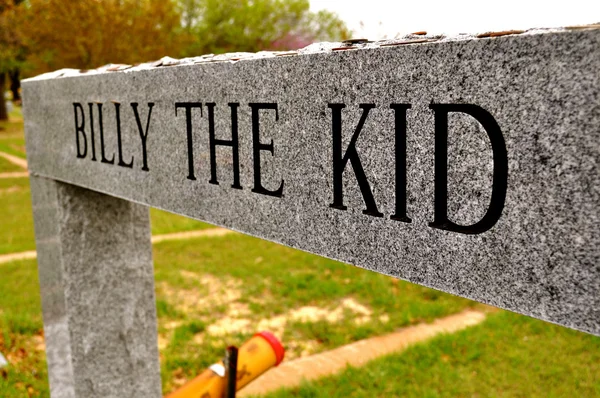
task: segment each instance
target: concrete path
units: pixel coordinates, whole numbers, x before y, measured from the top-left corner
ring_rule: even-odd
[[[24,252],[12,253],[0,255],[0,264],[14,261],[32,259],[36,259],[37,255],[36,251],[26,251]]]
[[[0,173],[0,179],[19,178],[29,177],[29,173],[27,172],[6,172],[4,173]]]
[[[230,230],[223,228],[211,228],[209,229],[181,232],[159,235],[152,236],[152,243],[157,243],[165,241],[179,240],[190,239],[200,237],[217,237],[226,235],[231,233],[235,233],[235,231]]]
[[[156,235],[152,237],[152,243],[157,243],[165,241],[180,240],[204,237],[219,237],[236,232],[222,228],[211,228],[209,229],[192,231],[182,232],[160,235]],[[21,260],[34,259],[37,257],[36,251],[26,251],[24,252],[12,253],[0,255],[0,264]]]
[[[2,152],[0,152],[0,157],[2,157],[14,164],[25,169],[27,169],[27,162],[25,159]]]
[[[485,313],[473,310],[469,310],[436,320],[430,324],[418,324],[387,335],[374,337],[343,346],[333,350],[283,363],[265,373],[239,392],[237,396],[241,397],[265,394],[283,387],[288,388],[299,386],[302,380],[312,380],[341,372],[348,366],[360,367],[368,362],[384,355],[401,351],[415,344],[426,340],[443,333],[452,333],[480,323],[485,319]]]

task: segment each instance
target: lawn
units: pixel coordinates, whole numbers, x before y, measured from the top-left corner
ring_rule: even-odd
[[[235,234],[224,237],[159,243],[154,250],[161,364],[164,392],[171,391],[222,356],[225,346],[242,342],[258,329],[270,329],[283,338],[290,358],[312,354],[367,337],[389,332],[403,326],[433,319],[477,304],[466,300],[253,238]],[[382,358],[358,369],[350,368],[340,375],[304,385],[299,389],[277,392],[269,397],[296,396],[300,397],[473,396],[597,396],[600,392],[600,339],[592,336],[505,311],[490,313],[483,324],[455,334],[443,336],[411,348],[403,353]],[[7,397],[21,397],[28,388],[39,396],[48,396],[42,338],[42,326],[35,261],[28,260],[1,265],[4,279],[0,296],[0,351],[6,355],[13,365],[0,372],[0,391]],[[308,308],[314,309],[313,314],[304,318],[295,315]],[[346,307],[349,299],[355,304]]]
[[[23,121],[20,107],[15,107],[11,113],[9,121],[0,121],[0,152],[4,152],[18,157],[25,158],[25,143],[23,131]]]
[[[21,167],[10,162],[4,158],[0,156],[0,173],[11,172],[16,172],[23,171],[25,170]]]
[[[155,270],[159,320],[160,343],[163,348],[163,380],[166,392],[179,383],[177,379],[189,378],[221,356],[228,344],[239,344],[261,329],[271,330],[287,344],[287,358],[291,359],[336,347],[364,338],[395,330],[400,327],[434,319],[477,304],[470,301],[313,255],[247,236],[233,234],[222,238],[162,243],[155,246]]]
[[[35,245],[33,227],[33,220],[31,208],[31,197],[28,178],[0,178],[0,222],[0,255],[3,254],[31,250],[35,250]],[[152,233],[156,235],[182,231],[197,230],[213,227],[208,224],[156,209],[150,209],[151,217]]]
[[[1,226],[0,231],[0,254],[30,250],[34,250],[35,248],[33,229],[33,221],[31,207],[31,199],[29,187],[29,183],[27,178],[0,179],[0,222]]]
[[[305,398],[330,397],[392,397],[396,396],[417,397],[600,397],[600,338],[578,332],[513,313],[501,311],[490,315],[486,321],[478,326],[449,335],[440,336],[426,343],[416,345],[403,352],[378,359],[361,368],[348,368],[341,374],[305,384],[299,388],[291,390],[282,390],[268,395],[268,398],[299,397]]]
[[[271,330],[282,339],[287,350],[286,358],[291,359],[309,355],[365,338],[391,332],[408,325],[425,322],[480,305],[471,301],[240,234],[231,234],[227,236],[164,242],[154,245],[155,273],[162,380],[164,393],[171,391],[222,357],[226,345],[239,344],[259,330]],[[450,335],[441,336],[400,353],[379,359],[360,368],[349,368],[342,374],[305,384],[301,388],[276,392],[269,397],[505,396],[516,397],[543,396],[600,396],[600,338],[595,337],[504,311],[495,311],[481,325]],[[48,392],[38,280],[35,259],[0,264],[0,351],[8,358],[10,366],[0,369],[0,397],[48,397]],[[0,254],[34,249],[29,183],[26,178],[0,179]],[[157,234],[211,228],[206,224],[152,209],[152,234]],[[23,141],[17,114],[12,123],[0,125],[0,152],[7,146],[17,153]]]

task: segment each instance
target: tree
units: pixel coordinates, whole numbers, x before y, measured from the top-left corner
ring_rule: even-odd
[[[238,51],[278,50],[302,47],[316,40],[340,40],[348,37],[349,32],[344,23],[332,13],[322,11],[318,13],[309,12],[309,0],[81,0],[75,1],[53,0],[28,0],[14,9],[19,11],[19,39],[21,48],[27,48],[26,69],[22,69],[25,75],[33,75],[63,68],[91,69],[110,63],[134,64],[157,59],[167,55],[178,58],[183,56]],[[16,0],[0,0],[0,4],[12,2]]]
[[[132,64],[161,58],[166,55],[178,56],[187,42],[180,37],[181,29],[181,16],[175,0],[81,0],[75,1],[53,0],[30,0],[24,30],[28,43],[32,49],[29,60],[34,67],[30,72],[39,73],[66,67],[84,69],[96,68],[108,63],[119,63]]]
[[[14,76],[21,66],[24,60],[24,49],[17,19],[17,9],[19,5],[24,0],[0,0],[0,120],[8,120],[8,116],[4,94],[6,87],[6,78],[9,73]],[[13,93],[13,100],[19,100],[17,87],[17,97],[15,98]]]
[[[309,0],[181,0],[182,13],[190,31],[195,35],[196,41],[186,49],[187,55],[200,55],[204,53],[218,53],[238,51],[282,50],[301,47],[316,41],[325,40],[342,40],[348,38],[349,32],[345,25],[335,14],[325,11],[315,13],[309,12]]]

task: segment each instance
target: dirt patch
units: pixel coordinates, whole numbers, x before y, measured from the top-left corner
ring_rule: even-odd
[[[298,340],[292,341],[286,342],[285,346],[286,350],[286,359],[288,360],[298,358],[306,357],[311,355],[315,353],[319,348],[321,344],[318,340],[304,340],[306,341]]]
[[[27,251],[25,252],[21,252],[17,253],[7,254],[0,255],[0,264],[14,261],[30,259],[35,259],[37,255],[35,251]]]
[[[240,334],[249,334],[266,329],[282,340],[289,322],[312,323],[318,322],[339,323],[349,319],[358,326],[374,320],[373,311],[353,298],[344,298],[331,307],[305,306],[291,309],[285,313],[262,318],[260,313],[253,313],[247,303],[240,302],[242,295],[242,281],[230,278],[219,278],[209,274],[201,274],[183,270],[179,274],[196,287],[184,289],[178,289],[165,282],[159,283],[159,291],[171,305],[181,311],[209,324],[205,331],[194,336],[193,342],[199,345],[212,339],[206,337],[217,337],[220,341],[224,336]],[[292,342],[286,342],[286,358],[296,358],[311,355],[317,351],[320,344],[317,340],[296,340]],[[252,302],[264,303],[269,291],[259,298],[251,298]],[[380,314],[376,319],[384,323],[389,321],[388,314]],[[165,329],[173,329],[164,324]]]
[[[187,271],[180,271],[181,275],[196,282],[196,286],[190,289],[186,289],[176,288],[165,282],[161,282],[158,286],[159,292],[172,304],[180,311],[187,313],[193,313],[200,314],[211,313],[215,307],[229,304],[237,301],[241,296],[240,286],[243,284],[240,280],[228,279],[222,280],[210,274],[205,274],[201,275]]]
[[[226,235],[236,233],[233,231],[222,228],[210,228],[208,229],[192,231],[178,232],[168,234],[160,235],[156,235],[152,237],[152,243],[157,243],[165,241],[179,240],[196,238],[201,237],[218,237]]]
[[[222,336],[230,334],[245,333],[251,333],[258,330],[267,330],[275,334],[278,338],[282,338],[288,322],[293,321],[305,323],[312,323],[322,321],[333,323],[341,322],[348,317],[352,317],[357,324],[362,324],[371,320],[372,316],[372,311],[351,298],[346,298],[339,303],[334,309],[330,309],[313,306],[305,306],[291,310],[285,313],[271,317],[254,320],[248,306],[245,304],[233,301],[228,304],[226,313],[207,328],[207,333],[214,336]]]
[[[173,330],[183,324],[183,322],[181,321],[170,321],[166,323],[165,323],[164,327],[168,330]]]
[[[4,173],[0,173],[0,179],[18,178],[22,178],[30,176],[28,172],[6,172]]]
[[[167,348],[169,344],[169,338],[163,334],[159,333],[158,336],[158,347],[159,351],[161,351]]]
[[[289,319],[302,322],[315,322],[324,320],[330,323],[334,323],[342,321],[347,313],[350,313],[356,324],[363,324],[371,320],[372,310],[361,304],[352,298],[344,298],[341,302],[334,310],[311,306],[302,307],[298,309],[294,310],[289,313]]]
[[[215,323],[207,327],[207,332],[214,336],[221,336],[243,332],[247,333],[251,332],[252,323],[250,319],[238,319],[227,317],[225,317],[220,319]]]

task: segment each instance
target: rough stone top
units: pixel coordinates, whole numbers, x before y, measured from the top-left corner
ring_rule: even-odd
[[[277,57],[305,55],[319,53],[328,53],[338,51],[358,50],[392,46],[413,45],[454,41],[461,41],[483,39],[514,35],[531,35],[578,30],[600,29],[600,23],[594,24],[582,25],[553,28],[534,28],[526,30],[509,30],[472,34],[462,33],[455,36],[448,36],[441,34],[429,34],[425,31],[411,33],[398,38],[373,41],[366,39],[352,39],[340,42],[324,42],[314,43],[301,49],[286,51],[261,51],[256,53],[246,52],[233,52],[221,54],[207,54],[199,56],[177,59],[167,56],[156,61],[140,63],[135,65],[123,64],[108,64],[91,70],[66,68],[42,74],[23,81],[53,79],[58,78],[82,76],[105,73],[124,72],[130,72],[165,67],[221,62],[235,62]]]

